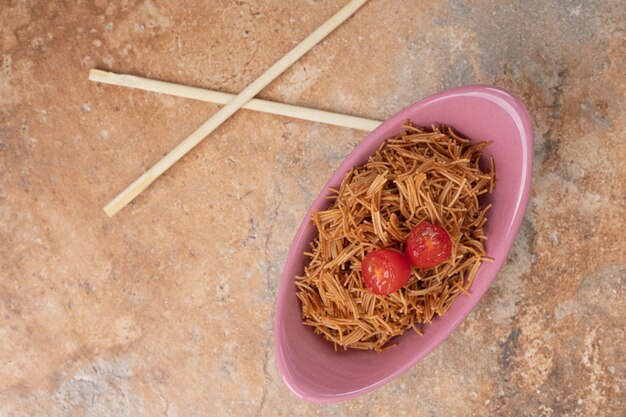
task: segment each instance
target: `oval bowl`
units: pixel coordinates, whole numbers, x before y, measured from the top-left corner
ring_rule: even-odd
[[[465,318],[489,288],[507,257],[520,226],[528,200],[532,166],[532,127],[528,113],[521,101],[505,90],[490,86],[466,86],[445,91],[422,100],[401,111],[383,123],[366,137],[343,162],[331,177],[302,220],[288,253],[276,305],[274,335],[276,361],[284,381],[293,393],[308,401],[326,403],[343,401],[376,389],[408,370],[444,341]],[[303,254],[317,233],[316,228],[308,222],[313,211],[326,208],[330,202],[326,199],[330,188],[339,186],[347,171],[366,162],[384,141],[400,132],[407,119],[419,126],[447,124],[473,141],[492,140],[492,144],[485,149],[483,163],[492,154],[495,160],[497,184],[492,193],[482,201],[493,204],[485,228],[488,239],[485,243],[487,254],[496,260],[492,263],[483,263],[474,279],[470,296],[460,296],[444,317],[438,317],[430,324],[423,326],[424,337],[410,330],[393,340],[398,346],[381,353],[360,350],[334,351],[332,344],[301,323],[301,305],[296,296],[295,276],[302,275],[308,260]]]

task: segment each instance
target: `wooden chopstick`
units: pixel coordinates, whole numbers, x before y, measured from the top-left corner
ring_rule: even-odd
[[[273,65],[197,129],[147,171],[132,183],[103,208],[105,212],[110,218],[136,197],[169,168],[192,149],[240,108],[294,63],[298,59],[306,53],[361,7],[368,0],[351,0],[350,2]]]
[[[235,95],[227,93],[141,77],[92,69],[89,74],[89,80],[102,83],[164,94],[219,104],[226,104],[233,99]],[[311,121],[366,131],[371,131],[380,125],[381,121],[325,111],[253,98],[242,106],[246,109]]]

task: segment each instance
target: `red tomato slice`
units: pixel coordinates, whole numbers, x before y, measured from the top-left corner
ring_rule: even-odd
[[[452,243],[449,234],[443,227],[424,222],[422,222],[413,229],[407,238],[405,245],[405,255],[414,267],[421,269],[426,269],[433,268],[443,262],[450,256],[452,249]]]
[[[409,279],[411,272],[411,268],[410,264],[404,256],[397,252],[389,250],[378,250],[370,253],[363,259],[361,267],[362,274],[365,284],[373,293],[383,295],[389,294],[396,291],[404,286]]]

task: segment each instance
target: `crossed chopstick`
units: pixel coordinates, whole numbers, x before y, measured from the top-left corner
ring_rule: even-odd
[[[351,0],[351,1],[261,75],[236,96],[223,93],[138,77],[111,73],[92,69],[89,75],[89,80],[180,96],[215,102],[225,105],[160,160],[126,188],[104,207],[106,214],[111,217],[135,198],[162,174],[237,111],[243,107],[278,114],[365,130],[373,130],[380,122],[376,121],[262,100],[252,98],[257,94],[361,7],[368,0]]]

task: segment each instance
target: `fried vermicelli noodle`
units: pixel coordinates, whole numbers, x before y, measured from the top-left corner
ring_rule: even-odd
[[[419,325],[430,322],[435,315],[443,316],[460,294],[468,292],[481,261],[490,260],[485,253],[483,228],[490,205],[482,207],[478,197],[491,191],[495,183],[493,158],[489,172],[483,172],[479,166],[482,150],[489,142],[471,144],[469,140],[458,135],[450,128],[443,126],[424,129],[407,124],[404,132],[384,142],[376,153],[364,165],[354,168],[347,173],[340,187],[330,197],[333,201],[328,209],[314,213],[311,219],[318,229],[318,235],[313,242],[304,276],[296,278],[297,295],[301,302],[303,322],[338,347],[383,350],[391,338],[411,328],[420,334]],[[412,228],[424,221],[440,225],[446,229],[453,243],[452,254],[446,261],[433,269],[412,271],[409,281],[402,289],[387,295],[376,295],[365,286],[361,273],[361,260],[373,250],[395,249],[403,253],[405,240]]]

